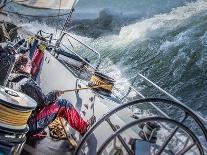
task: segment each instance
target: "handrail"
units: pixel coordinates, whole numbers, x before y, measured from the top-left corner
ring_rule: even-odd
[[[157,106],[151,102],[149,102],[151,105],[163,115],[167,118],[170,118],[168,115]],[[143,95],[133,87],[131,86],[132,89],[139,95],[144,99],[147,98]]]
[[[70,49],[63,44],[61,44],[62,46],[66,48],[66,49],[70,51],[77,56],[88,65],[94,69],[95,71],[96,69],[97,68],[93,66],[93,65],[88,62],[78,54],[74,51],[71,49]]]
[[[138,72],[136,77],[139,76],[141,77],[151,84],[161,92],[168,96],[169,97],[173,100],[184,106],[186,106],[188,109],[189,107],[177,99],[169,93],[168,92],[164,90],[153,82],[146,77],[140,73]],[[158,107],[152,103],[150,103],[152,106],[165,116],[169,118],[169,116]],[[195,112],[196,114],[203,122],[207,123],[207,120],[199,114],[193,110],[194,114]],[[143,95],[132,86],[130,86],[135,92],[143,98],[145,98],[145,96]],[[126,95],[125,98],[127,97]]]
[[[65,35],[69,36],[70,37],[75,40],[89,49],[93,52],[98,55],[98,62],[95,68],[97,71],[99,67],[101,62],[101,57],[99,52],[95,50],[91,47],[87,45],[78,39],[74,37],[70,34],[66,32],[64,32],[61,37],[57,40],[56,45],[56,47],[59,47],[62,40]]]

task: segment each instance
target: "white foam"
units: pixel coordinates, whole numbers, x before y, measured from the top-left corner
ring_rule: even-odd
[[[122,98],[128,90],[130,86],[130,77],[126,78],[122,73],[121,70],[123,70],[123,67],[122,69],[120,68],[121,66],[114,65],[110,59],[106,59],[101,63],[100,70],[100,71],[111,77],[116,81],[115,84],[114,88],[113,90],[116,95]],[[132,97],[136,96],[136,94],[133,90],[128,96],[128,97]],[[104,69],[101,69],[102,68]]]
[[[186,44],[187,43],[190,41],[189,35],[191,32],[191,30],[187,30],[187,31],[182,32],[177,35],[172,41],[168,40],[167,40],[160,45],[160,50],[164,52],[165,53],[170,52],[170,49],[180,45],[184,43]]]
[[[154,31],[160,31],[160,35],[162,35],[162,33],[166,33],[167,31],[176,27],[184,22],[189,18],[197,14],[207,10],[207,2],[202,0],[195,2],[186,4],[185,6],[174,8],[170,13],[160,14],[148,19],[145,19],[134,24],[129,25],[122,28],[119,36],[119,40],[120,40],[124,43],[128,43],[134,41],[132,40],[138,39],[142,40],[147,38],[147,37],[152,35]]]
[[[202,42],[203,46],[207,47],[207,30],[201,38],[200,38]]]
[[[20,25],[23,29],[34,34],[36,34],[39,30],[43,30],[45,32],[49,33],[53,33],[54,35],[53,37],[57,39],[58,38],[60,37],[61,30],[59,29],[58,28],[56,32],[56,28],[48,26],[46,23],[40,23],[36,21],[35,22],[25,23]],[[71,35],[80,40],[84,42],[88,42],[92,39],[91,38],[79,36],[74,34],[71,34]],[[70,44],[67,39],[68,38],[64,38],[63,43],[70,45],[68,44]],[[74,42],[74,44],[77,44],[77,42]]]

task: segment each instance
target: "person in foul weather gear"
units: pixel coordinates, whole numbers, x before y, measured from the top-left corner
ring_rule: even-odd
[[[35,51],[33,56],[32,57],[32,67],[31,74],[33,79],[36,80],[37,76],[39,72],[42,61],[43,61],[44,53],[46,47],[47,46],[41,43]]]
[[[13,72],[9,77],[7,86],[15,90],[22,92],[26,94],[32,98],[37,102],[37,106],[36,108],[31,115],[31,116],[28,121],[29,130],[28,135],[34,135],[39,133],[45,129],[50,123],[54,121],[56,117],[63,117],[70,125],[70,126],[76,130],[82,135],[87,131],[88,127],[92,125],[95,121],[95,117],[93,117],[87,121],[84,121],[74,107],[68,100],[64,99],[59,99],[57,98],[63,94],[63,92],[62,91],[56,90],[50,92],[46,95],[44,94],[38,84],[31,78],[31,73],[30,75],[31,69],[32,67],[31,62],[27,55],[20,55],[17,59],[14,67]]]

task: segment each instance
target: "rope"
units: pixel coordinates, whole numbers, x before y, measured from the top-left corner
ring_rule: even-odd
[[[50,135],[51,137],[59,140],[62,139],[66,139],[67,135],[68,134],[65,134],[63,127],[61,124],[60,120],[62,119],[57,117],[52,123],[48,126],[50,131]]]
[[[63,90],[62,92],[64,93],[67,92],[76,91],[88,89],[102,88],[104,90],[111,92],[113,88],[114,84],[112,83],[110,83],[106,81],[108,79],[103,80],[103,79],[95,75],[92,75],[90,79],[90,83],[91,87],[78,88],[74,89]]]
[[[64,93],[67,92],[76,91],[88,89],[102,88],[104,87],[105,88],[110,86],[107,85],[101,85],[97,86],[87,87],[82,88],[70,89],[61,91]]]
[[[14,126],[21,126],[26,124],[29,117],[32,111],[31,110],[27,111],[18,111],[14,109],[6,107],[6,106],[0,104],[0,123],[1,123]]]
[[[90,78],[90,83],[91,81],[94,85],[99,86],[104,89],[110,91],[112,91],[113,85],[114,84],[110,84],[107,82],[102,80],[102,79],[95,75],[92,75],[91,80]]]
[[[50,131],[50,135],[51,137],[56,139],[58,140],[67,139],[69,146],[73,145],[71,146],[73,147],[77,147],[77,145],[76,141],[72,138],[70,138],[67,134],[67,132],[64,125],[62,121],[62,118],[60,117],[58,117],[48,126]]]
[[[65,134],[67,138],[68,144],[71,145],[71,144],[76,147],[77,147],[77,143],[73,140],[70,138],[69,137],[68,135],[67,137],[67,133],[64,125],[63,124],[62,120],[59,116],[59,120],[61,124],[62,128],[63,129]]]

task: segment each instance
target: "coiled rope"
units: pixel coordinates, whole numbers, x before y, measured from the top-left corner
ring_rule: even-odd
[[[64,125],[61,124],[63,124],[61,119],[63,118],[58,117],[48,126],[50,131],[50,135],[51,137],[59,140],[61,139],[65,139],[67,138],[67,134],[65,132],[63,128]]]
[[[77,147],[77,144],[75,140],[69,136],[68,136],[67,132],[63,123],[63,121],[61,117],[58,117],[48,126],[50,131],[50,136],[53,138],[58,140],[67,139],[69,146],[71,147],[72,144],[72,147]]]
[[[92,75],[91,80],[90,78],[90,82],[95,86],[90,88],[98,87],[96,88],[101,88],[108,91],[112,91],[113,85],[114,84],[109,83],[106,81],[95,75]]]
[[[0,105],[0,123],[13,126],[22,126],[27,124],[27,121],[30,116],[30,115],[32,112],[32,110],[24,111],[20,111],[10,108],[7,107],[1,104]]]

